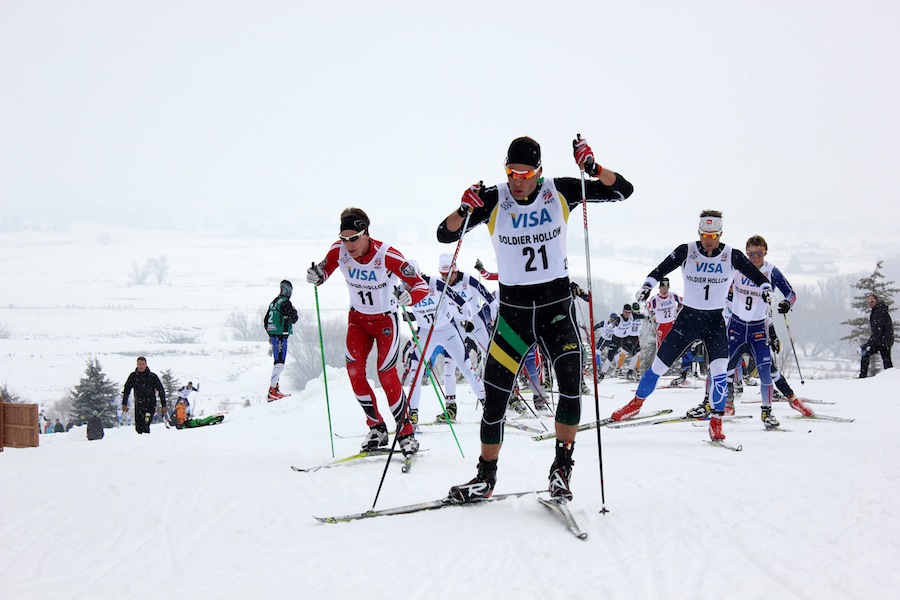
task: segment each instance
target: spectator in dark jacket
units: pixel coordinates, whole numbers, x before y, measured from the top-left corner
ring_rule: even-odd
[[[102,422],[97,411],[93,411],[87,422],[87,440],[96,440],[104,438],[104,430]]]
[[[54,433],[64,433],[65,431],[65,427],[61,422],[59,418],[58,417],[55,421],[54,426]]]
[[[861,346],[861,356],[860,379],[868,376],[870,357],[876,353],[880,353],[884,369],[892,368],[891,347],[894,342],[893,324],[887,305],[874,293],[867,296],[867,303],[871,309],[870,318],[871,335],[867,342]]]
[[[166,397],[165,390],[158,376],[149,370],[145,357],[138,357],[136,370],[129,375],[124,387],[122,401],[122,412],[128,412],[128,400],[130,393],[134,389],[135,403],[134,422],[137,433],[150,433],[150,424],[156,411],[156,397],[158,393],[160,404],[160,414],[163,415],[166,411]]]

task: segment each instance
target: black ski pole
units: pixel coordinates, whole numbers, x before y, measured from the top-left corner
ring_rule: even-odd
[[[585,171],[583,165],[580,169],[585,249],[588,300],[590,321],[592,362],[596,420],[600,421],[599,410],[598,382],[595,350],[594,317],[592,287],[592,280],[588,223],[588,215],[586,197]],[[601,503],[601,515],[609,512],[605,505],[605,494],[604,471],[603,465],[601,427],[597,427],[598,457],[600,477]],[[578,133],[576,140],[573,145],[582,139]]]
[[[786,315],[787,314],[783,314],[792,350],[798,370],[798,375],[800,376],[801,384],[805,384],[805,382],[800,369],[799,359],[796,351],[794,342],[789,325]]]
[[[397,432],[391,445],[384,468],[376,493],[371,510],[374,510],[382,488],[396,445],[400,430],[408,423],[408,408],[407,411],[407,416],[402,423],[397,422]],[[467,211],[464,222],[460,231],[460,237],[450,264],[450,271],[452,274],[466,231],[472,211]],[[436,307],[435,314],[439,312],[449,285],[444,285]],[[423,359],[419,361],[413,380],[412,386],[415,386],[419,378],[420,370],[427,361]],[[428,349],[430,340],[434,331],[433,327],[429,332],[423,347]],[[445,415],[449,419],[449,415]]]

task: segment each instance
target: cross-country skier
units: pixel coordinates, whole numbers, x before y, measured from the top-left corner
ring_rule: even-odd
[[[772,287],[761,272],[740,252],[721,242],[723,229],[721,211],[705,210],[700,214],[698,230],[700,240],[682,244],[676,248],[654,269],[649,273],[645,282],[636,295],[637,301],[645,301],[658,281],[680,266],[684,280],[684,307],[677,317],[673,328],[663,341],[651,366],[642,377],[634,398],[626,405],[612,413],[612,418],[617,421],[635,416],[639,412],[644,401],[654,390],[659,379],[694,340],[700,339],[705,342],[709,358],[708,373],[712,380],[712,414],[709,427],[709,435],[712,440],[723,440],[722,423],[726,399],[726,374],[728,351],[728,340],[722,312],[732,278],[738,272],[742,273],[761,288],[761,298],[765,303],[771,300]]]
[[[360,208],[347,208],[341,213],[339,241],[332,244],[324,259],[307,270],[307,281],[315,285],[323,284],[335,270],[340,269],[347,283],[351,306],[348,317],[345,354],[348,374],[355,395],[366,416],[369,431],[363,443],[363,451],[387,445],[388,431],[376,403],[375,395],[366,377],[366,360],[374,344],[377,351],[378,378],[387,397],[390,411],[398,425],[397,442],[405,456],[418,451],[413,424],[409,421],[408,404],[396,369],[399,352],[399,332],[398,305],[408,306],[420,301],[429,294],[428,285],[398,250],[369,236],[370,218]],[[397,277],[409,286],[395,297],[394,291]]]
[[[735,276],[732,286],[731,316],[728,324],[729,350],[728,375],[732,377],[741,360],[745,349],[749,349],[755,361],[760,381],[761,407],[761,418],[766,428],[775,428],[780,424],[772,412],[772,396],[771,357],[768,337],[769,317],[769,305],[762,300],[760,287],[745,276]],[[796,301],[796,296],[790,284],[779,269],[765,259],[768,247],[765,239],[759,235],[753,235],[746,241],[745,250],[750,261],[785,298],[778,305],[778,311],[785,315]],[[802,413],[799,399],[795,398],[792,407]],[[733,399],[733,391],[728,395]]]
[[[611,338],[606,346],[606,355],[600,366],[599,380],[603,379],[612,365],[617,362],[620,351],[626,354],[625,360],[628,361],[628,367],[632,374],[633,379],[633,370],[640,353],[639,332],[639,319],[643,319],[644,315],[634,315],[632,304],[625,304],[620,315],[616,315],[616,319],[611,319],[607,322],[615,320],[616,324]],[[634,335],[634,329],[637,324],[638,335]]]
[[[495,296],[475,277],[457,269],[453,264],[451,273],[452,254],[442,254],[439,258],[439,273],[442,280],[449,284],[451,288],[466,301],[466,305],[462,310],[462,318],[472,323],[473,327],[471,331],[466,330],[464,336],[467,341],[467,353],[469,347],[474,347],[478,355],[483,357],[489,344],[491,333],[497,312],[498,302]],[[448,395],[455,394],[457,364],[453,358],[445,357],[444,368],[444,380],[445,390]]]
[[[417,325],[416,339],[423,352],[415,351],[415,358],[424,355],[427,359],[427,365],[432,368],[436,357],[443,353],[445,357],[445,369],[447,357],[451,358],[469,383],[480,404],[484,401],[484,385],[479,375],[474,371],[463,341],[463,332],[472,325],[469,321],[459,319],[460,313],[466,301],[449,286],[444,290],[446,284],[440,278],[430,277],[420,272],[421,277],[429,284],[429,295],[411,306]],[[422,383],[425,376],[425,368],[418,368],[419,379],[411,383],[413,391],[410,397],[410,406],[417,416]],[[445,408],[450,420],[456,420],[458,407],[455,401],[455,390],[451,401],[450,392],[445,390],[447,394]],[[442,411],[435,419],[439,421],[447,421]],[[437,310],[442,292],[444,299],[439,312]],[[409,262],[418,272],[418,268],[414,261]],[[427,340],[428,348],[423,347]]]
[[[729,327],[729,377],[738,368],[744,348],[749,347],[756,363],[759,375],[762,406],[762,419],[767,428],[776,427],[780,424],[771,412],[772,388],[776,378],[783,379],[775,370],[770,347],[777,342],[771,322],[768,306],[759,301],[759,288],[743,277],[735,277],[732,288],[733,294]],[[761,235],[754,235],[747,240],[745,248],[748,258],[784,296],[776,308],[780,314],[787,314],[796,302],[796,295],[791,285],[781,271],[765,259],[768,249],[766,240]],[[785,397],[791,407],[805,416],[813,415],[813,411],[796,397],[784,381],[788,393]],[[730,389],[728,397],[734,397]],[[770,334],[767,339],[767,329]]]
[[[670,282],[668,277],[663,277],[659,283],[659,292],[650,298],[647,302],[647,312],[656,329],[657,350],[672,327],[679,311],[681,310],[682,304],[681,298],[678,294],[669,291]]]
[[[499,306],[496,329],[491,340],[484,372],[486,400],[481,426],[481,450],[476,477],[465,484],[453,486],[449,495],[458,502],[465,502],[490,496],[496,483],[497,463],[502,443],[506,405],[524,358],[531,346],[538,344],[544,357],[554,368],[559,390],[559,402],[556,414],[556,456],[550,470],[549,491],[554,498],[572,498],[569,484],[575,436],[581,415],[581,354],[578,328],[572,313],[567,251],[567,222],[571,210],[582,203],[582,182],[575,178],[542,178],[540,146],[534,139],[523,137],[513,140],[508,149],[505,166],[507,182],[483,189],[479,184],[471,186],[463,195],[460,207],[440,224],[437,234],[439,242],[452,243],[460,239],[466,215],[470,213],[468,229],[486,223],[495,250],[499,280]],[[593,178],[585,182],[587,200],[594,202],[622,201],[632,194],[633,186],[621,176],[596,164],[591,149],[584,140],[578,140],[575,150],[576,161]]]

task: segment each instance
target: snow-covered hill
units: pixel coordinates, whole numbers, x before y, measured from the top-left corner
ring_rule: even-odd
[[[276,403],[261,402],[271,367],[265,344],[230,340],[224,322],[230,311],[257,312],[275,296],[281,278],[295,280],[295,303],[310,310],[314,299],[302,276],[309,261],[323,256],[325,245],[295,240],[227,239],[198,234],[186,239],[150,231],[117,232],[107,241],[77,230],[70,234],[3,234],[3,280],[17,283],[4,288],[0,319],[13,335],[0,341],[3,381],[23,396],[49,405],[79,381],[88,356],[97,356],[111,380],[123,383],[138,354],[145,354],[153,371],[171,368],[180,379],[200,381],[204,409],[231,408],[223,425],[179,432],[155,425],[149,437],[127,428],[108,430],[105,439],[88,443],[83,426],[68,433],[42,436],[38,449],[8,449],[0,455],[0,598],[261,598],[397,596],[404,598],[494,597],[499,598],[891,598],[900,583],[892,562],[900,553],[900,522],[893,505],[900,491],[900,408],[893,399],[900,375],[890,371],[868,380],[790,381],[803,395],[836,403],[815,407],[819,412],[855,418],[854,424],[796,421],[784,403],[775,407],[789,433],[765,432],[759,423],[759,404],[738,404],[738,412],[755,418],[726,426],[727,439],[745,448],[738,454],[701,444],[707,431],[684,424],[602,431],[603,487],[596,432],[578,437],[571,509],[590,537],[581,543],[530,496],[494,504],[333,525],[318,524],[312,517],[362,511],[372,507],[384,467],[383,457],[306,474],[288,468],[325,463],[356,452],[366,428],[343,369],[328,369],[330,425],[322,379]],[[390,466],[377,504],[379,508],[438,498],[473,476],[478,453],[478,417],[473,396],[460,384],[459,447],[448,429],[426,428],[420,439],[425,451],[410,474]],[[552,442],[534,442],[524,432],[509,430],[501,457],[497,493],[544,488],[553,453]],[[162,285],[127,286],[132,264],[163,253],[169,258],[169,279]],[[649,398],[646,410],[670,408],[678,414],[702,400],[701,390],[663,390]],[[604,417],[630,398],[634,386],[606,381],[600,386],[599,415]],[[319,290],[324,308],[335,315],[346,310],[346,286],[335,280]],[[446,247],[411,242],[397,245],[426,266]],[[158,342],[156,331],[180,327],[196,335],[196,344]],[[462,265],[493,256],[474,236],[463,250]],[[427,417],[440,410],[433,393],[424,390],[421,413]],[[584,398],[584,421],[596,418],[593,398]],[[640,280],[648,265],[636,265],[634,278]],[[624,284],[632,272],[619,262]]]
[[[83,426],[68,433],[42,436],[40,449],[7,449],[0,457],[4,487],[0,502],[0,595],[4,598],[215,598],[362,597],[368,594],[398,594],[410,598],[492,597],[497,598],[890,598],[900,583],[893,561],[900,553],[900,520],[893,505],[898,493],[900,409],[892,397],[900,381],[900,372],[888,372],[871,379],[807,383],[804,393],[836,404],[816,407],[819,412],[857,418],[852,424],[797,420],[782,402],[775,409],[789,433],[764,432],[758,419],[759,404],[738,404],[738,413],[756,417],[725,427],[729,440],[745,448],[738,454],[701,444],[707,431],[684,424],[601,431],[606,514],[602,516],[597,434],[591,431],[578,436],[571,508],[590,537],[580,542],[530,496],[494,504],[326,526],[311,518],[370,509],[385,465],[383,457],[310,473],[293,472],[289,465],[313,466],[333,459],[323,385],[280,401],[231,411],[221,426],[182,431],[155,426],[148,437],[127,428],[107,431],[106,439],[88,443]],[[465,459],[448,430],[429,426],[420,437],[425,452],[410,473],[402,475],[396,462],[388,470],[377,508],[441,498],[450,486],[473,477],[478,448],[475,401],[462,384],[460,424],[455,428]],[[508,432],[500,462],[498,493],[543,488],[553,455],[552,442],[534,442],[523,431]],[[329,397],[337,458],[356,452],[365,427],[343,370],[329,370]],[[665,390],[652,395],[648,407],[684,411],[702,398],[700,390]],[[601,416],[628,400],[632,386],[607,382],[601,386]],[[434,395],[423,395],[424,415],[439,411]],[[594,418],[593,400],[585,399],[585,419]]]

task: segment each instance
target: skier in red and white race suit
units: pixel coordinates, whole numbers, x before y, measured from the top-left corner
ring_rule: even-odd
[[[387,428],[377,406],[374,392],[367,380],[366,360],[374,344],[377,351],[378,378],[387,397],[390,410],[398,426],[397,441],[404,454],[414,454],[419,448],[414,436],[414,426],[409,420],[408,403],[397,372],[399,349],[399,329],[398,306],[415,304],[428,295],[429,287],[398,250],[369,236],[370,219],[360,208],[349,208],[342,211],[339,240],[333,244],[322,261],[307,269],[307,281],[315,285],[323,284],[335,270],[340,269],[347,283],[351,306],[349,313],[345,352],[348,373],[354,393],[365,414],[370,430],[363,444],[363,451],[387,445],[388,435]],[[410,288],[394,295],[398,278]]]
[[[669,291],[669,286],[670,282],[668,277],[663,277],[659,283],[659,292],[650,298],[647,302],[647,312],[656,327],[657,350],[673,325],[678,313],[682,307],[682,302],[681,298],[678,294]]]

